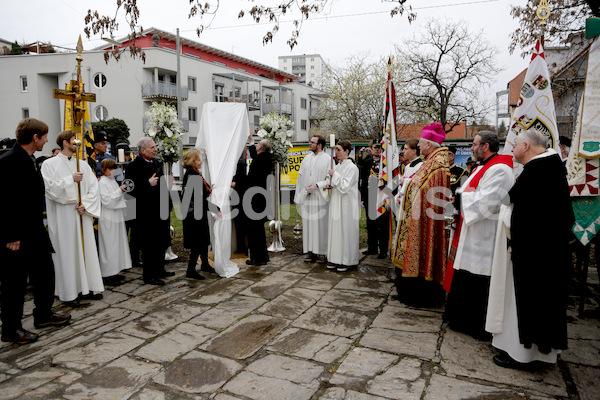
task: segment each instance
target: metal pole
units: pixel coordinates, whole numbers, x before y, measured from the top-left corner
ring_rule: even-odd
[[[181,110],[181,77],[180,64],[181,46],[179,32],[179,28],[177,28],[176,32],[177,62],[177,111],[178,119],[182,121],[181,115],[182,111]],[[181,137],[178,144],[179,158],[179,171],[182,171],[183,147]],[[168,177],[168,182],[170,182],[170,177]]]

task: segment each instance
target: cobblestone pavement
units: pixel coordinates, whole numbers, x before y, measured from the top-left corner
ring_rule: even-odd
[[[143,285],[139,268],[130,270],[123,285],[108,288],[102,301],[90,301],[86,307],[72,310],[73,321],[67,327],[35,330],[31,316],[32,302],[27,302],[25,328],[41,334],[38,342],[23,346],[3,343],[0,348],[0,398],[5,399],[276,399],[350,399],[357,400],[380,399],[486,399],[600,399],[600,323],[597,318],[577,319],[574,303],[570,309],[569,350],[564,352],[558,365],[538,372],[528,372],[499,368],[492,361],[494,351],[490,344],[450,330],[442,320],[442,309],[410,309],[395,300],[391,277],[393,270],[389,261],[368,257],[362,260],[358,270],[340,273],[327,270],[324,264],[304,263],[301,256],[275,256],[267,266],[245,268],[233,278],[222,279],[211,273],[205,281],[189,281],[184,278],[184,264],[169,264],[168,269],[177,272],[164,287]],[[598,285],[596,270],[591,269],[589,282]],[[596,300],[588,300],[588,310],[597,309]]]

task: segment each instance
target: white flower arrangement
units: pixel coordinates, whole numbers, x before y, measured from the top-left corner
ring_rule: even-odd
[[[293,135],[293,122],[289,120],[286,116],[280,115],[276,113],[270,113],[260,118],[259,123],[262,129],[257,132],[258,136],[263,139],[268,139],[272,144],[272,148],[273,160],[279,162],[284,166],[287,165],[287,153],[289,148],[293,147],[293,145],[290,141]]]
[[[147,119],[146,134],[154,139],[157,147],[157,160],[164,163],[172,163],[179,161],[179,139],[181,134],[182,126],[181,122],[178,118],[175,107],[164,103],[159,103],[153,102],[145,114]]]

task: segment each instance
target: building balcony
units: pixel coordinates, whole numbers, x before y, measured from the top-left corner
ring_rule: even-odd
[[[263,103],[263,114],[267,114],[273,112],[278,113],[282,112],[280,113],[291,115],[292,113],[292,105],[288,103],[277,102],[274,102],[270,103]]]
[[[142,96],[144,99],[155,100],[177,100],[177,85],[175,84],[164,82],[150,82],[142,85]],[[181,87],[180,91],[181,100],[188,100],[188,87]]]

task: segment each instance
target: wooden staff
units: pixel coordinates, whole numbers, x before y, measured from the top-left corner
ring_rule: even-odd
[[[77,172],[80,172],[79,155],[79,150],[83,142],[78,138],[73,139],[73,144],[76,148],[76,166]],[[84,256],[84,263],[85,261],[85,246],[84,242],[83,219],[83,215],[79,213],[80,223],[80,229],[82,248]],[[78,206],[82,206],[81,195],[81,182],[77,182],[78,194]]]

